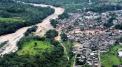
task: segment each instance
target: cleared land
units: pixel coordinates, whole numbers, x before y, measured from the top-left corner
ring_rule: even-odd
[[[50,43],[45,41],[31,40],[30,41],[24,42],[23,47],[22,45],[22,49],[20,49],[17,53],[18,55],[31,56],[36,56],[37,54],[42,55],[42,53],[47,52],[51,52],[52,51],[52,47]]]
[[[24,20],[20,18],[0,18],[0,22],[13,22],[11,23],[16,22],[24,22]]]

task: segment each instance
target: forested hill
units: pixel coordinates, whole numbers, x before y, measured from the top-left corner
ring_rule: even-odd
[[[87,0],[18,0],[21,1],[30,2],[41,3],[54,4],[70,4],[73,3],[71,4],[75,3],[74,4],[87,3],[89,1]]]
[[[73,12],[74,12],[78,9],[82,9],[81,8],[88,5],[88,0],[17,0],[20,1],[28,2],[35,3],[39,3],[48,4],[56,6],[58,6],[62,7],[66,9],[66,11]]]
[[[15,32],[16,30],[22,27],[33,25],[38,23],[42,21],[40,20],[42,20],[54,12],[54,10],[48,7],[45,8],[41,7],[35,7],[30,5],[26,5],[21,3],[17,3],[11,0],[0,0],[0,35],[11,33]]]
[[[79,12],[79,9],[81,11],[85,9],[83,8],[86,8],[88,12],[90,9],[91,11],[100,12],[110,11],[114,10],[118,10],[122,9],[122,8],[121,4],[122,0],[90,0],[92,1],[86,0],[18,0],[21,1],[35,3],[40,3],[53,5],[62,7],[66,9],[66,11],[71,12]],[[116,7],[118,9],[113,9]],[[91,4],[88,3],[91,2]]]

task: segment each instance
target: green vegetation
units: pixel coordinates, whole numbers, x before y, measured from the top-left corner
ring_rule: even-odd
[[[67,0],[62,0],[64,1],[60,0],[56,1],[58,0],[19,0],[22,1],[29,2],[38,3],[42,3],[54,5],[59,6],[63,6],[67,7],[65,6],[69,7],[70,6],[71,8],[71,4],[76,7],[79,3],[80,4],[82,5],[84,3],[88,3],[88,0],[69,0],[71,1]]]
[[[42,38],[33,36],[27,36],[23,38],[18,42],[18,44],[19,50],[15,53],[7,54],[9,55],[4,55],[4,56],[0,58],[0,67],[8,67],[6,66],[13,67],[53,67],[51,66],[56,67],[71,67],[73,64],[73,59],[74,61],[73,55],[71,51],[72,47],[72,43],[70,41],[64,42],[62,42],[65,47],[65,48],[62,46],[60,42],[54,41],[53,42],[47,41],[47,39],[46,38]],[[69,58],[69,59],[67,58],[68,56]]]
[[[111,16],[112,17],[108,19],[107,23],[104,23],[104,26],[107,28],[109,28],[114,25],[113,23],[113,19],[114,21],[116,18],[116,16],[112,14]]]
[[[92,11],[101,13],[102,12],[110,11],[121,10],[122,8],[122,6],[118,4],[117,5],[109,4],[101,3],[103,4],[98,3],[100,4],[96,4],[91,7],[86,9],[86,11]]]
[[[88,0],[62,0],[64,1],[60,0],[20,0],[18,1],[23,1],[28,2],[37,3],[50,4],[51,5],[64,7],[66,10],[66,11],[70,12],[74,12],[79,11],[76,9],[82,9],[82,8],[87,6],[88,4]]]
[[[55,29],[56,27],[58,23],[59,22],[53,19],[51,20],[51,24]]]
[[[116,26],[115,24],[115,29],[117,29],[122,30],[122,24],[117,24]]]
[[[71,41],[66,41],[62,43],[63,45],[66,49],[64,52],[66,55],[70,57],[71,55],[70,54],[72,53],[72,49],[71,51],[73,44]]]
[[[67,41],[68,39],[67,35],[64,33],[63,33],[59,36],[61,36],[62,41]]]
[[[25,21],[19,18],[0,18],[0,22],[4,22],[2,23],[7,22],[25,22]]]
[[[75,60],[74,55],[72,52],[73,42],[69,41],[65,41],[65,42],[60,43],[62,44],[63,47],[64,45],[64,55],[67,59],[68,60],[67,67],[72,67],[74,63],[74,58]]]
[[[69,16],[67,12],[65,12],[57,17],[59,18],[57,19],[65,19],[69,18]],[[56,20],[52,19],[51,21],[50,19],[51,24],[55,29],[56,27],[59,22],[56,18]]]
[[[120,2],[122,0],[108,0],[108,1],[113,3]]]
[[[47,39],[54,40],[55,37],[58,36],[58,32],[55,30],[50,30],[48,31],[47,31],[45,35]]]
[[[101,62],[104,67],[112,67],[114,65],[118,65],[122,64],[122,59],[118,57],[118,54],[117,53],[119,49],[122,49],[122,46],[120,45],[115,45],[113,46],[112,46],[108,52],[103,54],[101,54]]]
[[[82,10],[84,10],[84,8],[87,8],[86,11],[89,10],[97,12],[102,12],[109,11],[118,10],[122,9],[122,7],[120,3],[119,4],[119,0],[91,0],[92,2],[92,4],[91,5],[87,4],[89,3],[89,0],[62,0],[64,1],[60,0],[19,0],[21,1],[30,2],[37,3],[41,3],[50,4],[56,6],[61,6],[65,8],[67,10],[65,11],[72,12],[78,12]],[[116,5],[112,4],[109,3],[116,3]]]
[[[45,41],[31,40],[27,42],[24,42],[23,46],[22,44],[22,49],[21,49],[16,53],[21,56],[21,55],[28,56],[26,55],[31,56],[35,56],[39,54],[41,55],[45,52],[51,52],[52,51],[52,47],[50,43]]]
[[[122,43],[122,36],[116,40],[119,42]]]
[[[24,34],[26,36],[27,36],[33,33],[34,32],[36,32],[37,28],[37,26],[33,26],[27,30]]]
[[[52,9],[49,7],[44,7],[46,8],[40,7],[36,7],[31,5],[19,3],[14,2],[11,0],[0,0],[0,35],[11,33],[15,32],[16,30],[23,27],[32,25],[36,24],[40,22],[45,18],[54,12],[54,9]]]
[[[68,12],[65,12],[61,15],[59,15],[59,19],[66,19],[70,16],[66,13]]]
[[[113,22],[106,22],[108,23],[104,23],[104,26],[107,28],[111,28],[109,27],[113,26]]]
[[[0,43],[0,48],[4,46],[7,42],[8,41],[4,41],[6,42]]]

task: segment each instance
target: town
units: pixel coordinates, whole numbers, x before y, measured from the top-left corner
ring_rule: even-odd
[[[0,0],[0,67],[122,67],[122,0]]]
[[[109,51],[109,49],[112,45],[117,43],[121,43],[122,42],[118,41],[119,39],[122,35],[122,30],[118,29],[115,28],[116,25],[121,24],[122,24],[121,20],[122,16],[122,11],[110,11],[102,13],[97,13],[90,11],[86,12],[82,12],[78,13],[70,14],[70,18],[66,20],[60,21],[58,22],[61,22],[57,25],[57,29],[60,29],[67,34],[67,37],[71,40],[77,42],[77,45],[74,46],[73,53],[76,54],[76,67],[81,67],[81,65],[87,64],[93,67],[101,67],[100,54],[104,53],[105,52]],[[108,22],[112,24],[107,24]]]

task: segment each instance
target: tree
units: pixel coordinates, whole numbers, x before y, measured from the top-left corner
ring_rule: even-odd
[[[118,65],[112,65],[112,67],[118,67]]]
[[[48,31],[47,31],[45,35],[46,37],[47,38],[52,40],[53,39],[57,36],[58,36],[58,32],[55,30],[50,30]]]
[[[53,19],[52,21],[51,19],[51,24],[55,29],[58,23],[59,22]]]
[[[113,26],[113,22],[114,18],[110,18],[107,23],[104,23],[104,26],[108,28],[112,26]]]
[[[122,30],[122,24],[117,24],[116,26],[115,24],[115,29],[119,29]]]
[[[63,33],[59,36],[61,36],[62,41],[67,41],[68,39],[67,35],[64,33]]]
[[[69,15],[65,12],[61,15],[59,15],[59,19],[64,19],[69,17]]]
[[[37,42],[35,42],[34,45],[35,48],[37,46]]]
[[[25,33],[25,36],[27,36],[33,32],[35,32],[37,28],[37,26],[32,26],[32,27],[28,29]]]

